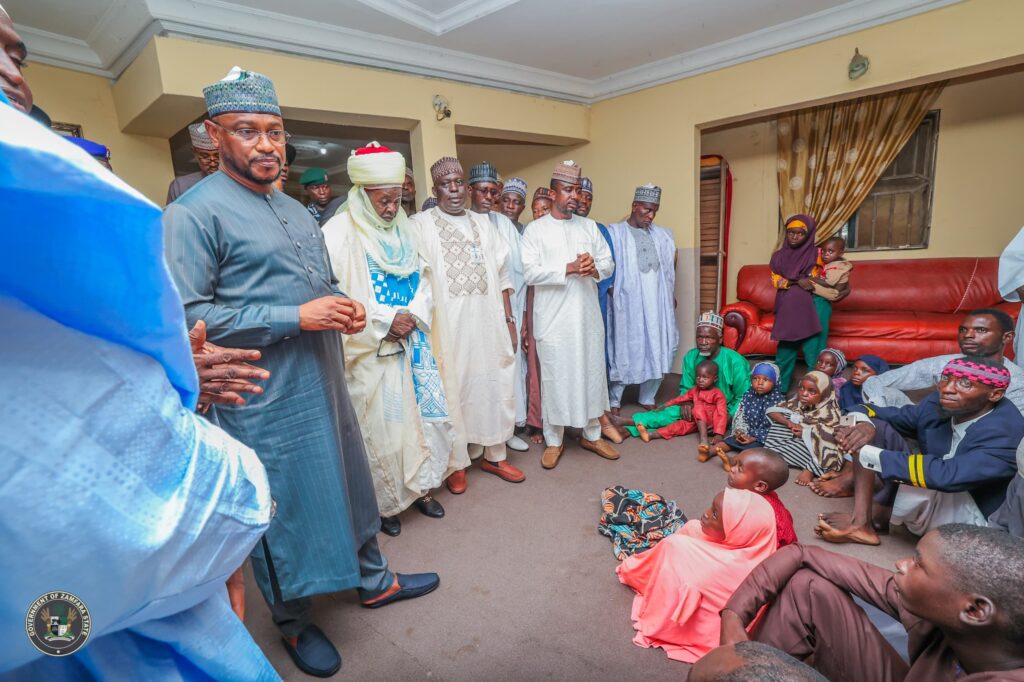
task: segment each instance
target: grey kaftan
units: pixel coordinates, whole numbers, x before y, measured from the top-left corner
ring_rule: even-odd
[[[335,331],[300,332],[298,308],[302,303],[338,292],[319,227],[302,204],[275,190],[269,196],[253,192],[218,172],[165,209],[164,222],[168,266],[182,296],[189,325],[205,319],[210,341],[224,346],[260,349],[264,357],[257,363],[271,372],[263,394],[249,397],[244,406],[215,406],[212,417],[221,427],[256,451],[267,471],[277,512],[265,536],[283,600],[357,587],[360,575],[356,551],[379,530],[378,510],[362,439],[346,387],[341,335]],[[261,544],[253,551],[253,566],[261,591],[273,602],[268,566]]]

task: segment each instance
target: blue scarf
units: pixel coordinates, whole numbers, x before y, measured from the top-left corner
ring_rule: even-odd
[[[862,390],[862,386],[855,386],[852,381],[848,381],[839,389],[838,396],[838,400],[841,410],[845,412],[863,404]],[[891,368],[886,361],[880,357],[875,355],[863,355],[857,359],[863,362],[873,369],[878,376]]]

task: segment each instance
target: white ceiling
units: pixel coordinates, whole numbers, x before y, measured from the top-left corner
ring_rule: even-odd
[[[83,0],[3,0],[29,47],[30,59],[116,78],[154,34],[179,35],[451,79],[582,102],[591,102],[804,45],[951,4],[960,0],[289,0]]]

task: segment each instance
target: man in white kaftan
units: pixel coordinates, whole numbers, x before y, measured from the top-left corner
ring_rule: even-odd
[[[1004,396],[1024,414],[1024,369],[1003,356],[1003,349],[1013,335],[1013,320],[1005,312],[995,309],[977,309],[967,313],[958,330],[958,344],[962,353],[925,358],[869,378],[863,383],[862,392],[864,402],[882,407],[899,407],[913,403],[905,392],[934,388],[948,362],[963,355],[983,357],[995,363],[1002,363],[1010,373],[1011,380]]]
[[[660,205],[661,188],[649,184],[636,188],[629,218],[624,222],[609,226],[616,262],[608,320],[607,338],[609,361],[610,408],[618,414],[624,389],[628,385],[640,384],[639,403],[646,411],[654,408],[657,392],[666,373],[670,372],[680,339],[674,313],[675,267],[676,248],[671,233],[653,222]]]
[[[522,339],[523,326],[526,304],[526,287],[523,275],[521,252],[521,234],[512,221],[501,213],[493,210],[498,207],[501,195],[496,168],[486,161],[471,168],[468,180],[473,211],[487,217],[496,230],[508,245],[508,269],[513,287],[511,299],[512,315],[515,319],[517,338]],[[526,377],[526,360],[521,345],[516,352],[515,383],[515,421],[518,428],[526,426],[527,410]],[[511,450],[526,451],[529,445],[516,434],[505,443]]]
[[[449,403],[458,403],[461,414],[461,440],[470,444],[469,454],[472,459],[484,455],[480,468],[510,482],[526,480],[523,473],[507,461],[506,442],[513,435],[515,424],[515,356],[518,340],[511,300],[514,287],[508,265],[508,245],[485,217],[465,209],[467,194],[464,171],[456,158],[444,157],[432,165],[433,192],[438,201],[438,206],[411,217],[419,231],[420,251],[430,269],[434,302],[433,342],[443,375],[452,377],[453,390],[449,392]],[[456,495],[466,490],[465,470],[459,470],[447,479],[448,488]]]
[[[455,433],[444,385],[429,338],[433,316],[432,294],[424,263],[418,252],[415,230],[400,207],[405,169],[404,156],[374,142],[349,156],[347,171],[353,184],[347,200],[322,230],[339,288],[365,305],[368,324],[362,332],[344,337],[346,381],[361,429],[382,521],[382,530],[389,535],[399,535],[401,528],[397,515],[413,504],[425,515],[436,518],[444,517],[444,509],[428,492],[440,485],[447,470],[468,466],[465,443],[455,448]]]
[[[1011,302],[1020,302],[1024,299],[1021,294],[1024,293],[1024,227],[1006,247],[1000,257],[998,271],[998,285],[1000,294],[1004,300]],[[1024,315],[1018,315],[1015,331],[1014,350],[1014,355],[1016,362],[1021,362],[1024,349]]]
[[[597,292],[598,281],[612,274],[614,267],[611,251],[592,220],[575,215],[579,192],[580,167],[570,160],[557,164],[552,175],[552,209],[549,214],[530,223],[525,230],[522,243],[522,257],[526,283],[534,287],[533,330],[541,366],[543,430],[546,447],[542,460],[544,468],[555,467],[564,450],[563,439],[565,427],[583,428],[581,446],[608,459],[618,459],[618,452],[601,438],[600,418],[608,407],[604,344],[605,338]]]

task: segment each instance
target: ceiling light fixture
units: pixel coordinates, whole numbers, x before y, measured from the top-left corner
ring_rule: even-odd
[[[321,145],[319,149],[319,152],[321,156],[323,156],[327,155],[328,151],[326,147],[322,145]]]

